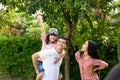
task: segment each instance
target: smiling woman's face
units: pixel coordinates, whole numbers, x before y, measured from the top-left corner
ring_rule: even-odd
[[[80,50],[84,51],[84,52],[88,50],[88,41],[87,41],[82,45],[82,49]]]

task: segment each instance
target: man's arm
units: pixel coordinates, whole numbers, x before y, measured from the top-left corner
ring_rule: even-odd
[[[38,73],[37,64],[37,59],[40,58],[39,53],[34,53],[32,56],[32,61],[34,68],[36,72],[36,75]]]

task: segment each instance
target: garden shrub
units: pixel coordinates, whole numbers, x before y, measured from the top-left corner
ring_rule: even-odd
[[[7,71],[11,77],[32,77],[35,73],[32,62],[31,58],[32,54],[40,50],[41,46],[41,42],[39,36],[38,38],[36,37],[24,35],[24,36],[7,37],[3,38],[4,37],[0,37],[0,60],[1,64],[0,62],[1,67]]]

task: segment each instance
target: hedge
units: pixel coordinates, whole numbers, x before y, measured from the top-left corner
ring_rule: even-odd
[[[36,36],[36,38],[32,36],[31,37],[26,35],[22,36],[10,37],[0,37],[0,65],[3,69],[7,71],[11,77],[24,77],[22,78],[29,77],[33,77],[35,73],[32,62],[31,58],[32,54],[40,50],[41,46],[41,42],[39,37],[38,39]]]
[[[14,78],[15,77],[23,77],[23,80],[24,80],[24,78],[34,77],[35,76],[35,72],[33,66],[31,58],[32,54],[40,50],[41,48],[41,41],[38,35],[38,37],[37,37],[33,35],[31,36],[23,35],[25,36],[6,37],[2,37],[1,35],[0,40],[0,67],[8,72],[10,76]],[[112,44],[106,47],[104,46],[100,48],[101,47],[99,47],[100,53],[101,58],[107,62],[108,62],[109,65],[108,68],[104,69],[105,70],[100,71],[100,79],[103,80],[103,79],[108,73],[111,68],[118,62],[117,55],[117,47]],[[70,54],[70,74],[71,80],[78,80],[80,77],[79,68],[74,57],[75,56]],[[64,60],[63,63],[61,67],[61,71],[63,75],[63,77],[65,77],[64,74],[65,76],[64,69]],[[99,46],[102,46],[101,43]],[[74,74],[76,75],[73,75]]]

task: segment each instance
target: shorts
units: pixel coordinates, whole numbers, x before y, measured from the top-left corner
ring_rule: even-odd
[[[39,73],[44,71],[43,66],[43,62],[38,60],[37,61],[38,71]]]
[[[60,73],[59,71],[59,75],[62,75],[61,71]]]

